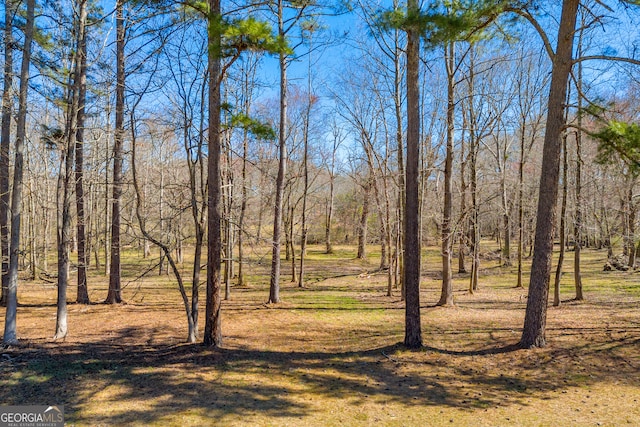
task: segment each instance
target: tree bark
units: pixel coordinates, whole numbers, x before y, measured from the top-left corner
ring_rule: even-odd
[[[116,79],[116,91],[115,122],[113,155],[114,159],[113,172],[111,231],[109,285],[108,293],[105,302],[109,304],[121,303],[121,280],[120,239],[120,227],[121,213],[120,204],[122,192],[123,178],[122,174],[123,160],[124,126],[124,118],[125,60],[124,55],[125,39],[124,16],[124,0],[118,0],[116,4]]]
[[[402,71],[401,66],[403,51],[400,41],[400,32],[395,29],[394,34],[394,108],[396,123],[396,131],[395,135],[397,148],[398,184],[397,209],[397,232],[395,258],[396,271],[401,283],[401,296],[402,300],[406,299],[404,280],[404,239],[403,235],[404,229],[404,217],[406,208],[405,203],[406,198],[405,193],[406,189],[405,174],[404,143],[402,109]]]
[[[16,325],[17,303],[18,267],[19,258],[20,232],[24,163],[24,145],[26,134],[27,96],[29,81],[29,70],[31,57],[34,28],[34,18],[35,0],[27,0],[27,8],[24,43],[21,66],[18,113],[15,146],[14,173],[11,200],[11,214],[10,253],[6,302],[5,329],[4,327],[3,343],[7,346],[18,342]]]
[[[209,111],[207,181],[208,186],[207,245],[208,256],[207,265],[207,286],[206,293],[205,326],[203,341],[204,346],[218,348],[222,346],[221,311],[221,297],[220,293],[221,283],[220,271],[221,265],[220,167],[221,141],[220,142],[221,74],[220,52],[221,48],[221,35],[218,28],[221,17],[220,0],[209,0],[208,61],[209,85],[208,93]]]
[[[553,248],[553,234],[556,212],[559,178],[561,139],[565,124],[564,115],[565,106],[564,102],[567,91],[568,77],[572,67],[572,58],[574,35],[579,0],[564,0],[557,40],[557,48],[553,60],[551,83],[547,107],[547,119],[543,150],[542,168],[540,182],[534,250],[525,318],[520,346],[526,348],[546,346],[545,332],[549,286]]]
[[[463,137],[461,141],[460,156],[460,205],[459,228],[458,235],[459,239],[458,246],[458,274],[467,273],[465,262],[465,253],[467,249],[467,238],[466,238],[468,219],[467,206],[466,208],[467,198],[466,167],[467,161],[466,162],[465,142]]]
[[[474,98],[475,72],[473,56],[471,54],[469,66],[468,88],[469,120],[469,166],[470,184],[471,206],[470,230],[472,265],[469,286],[469,293],[472,294],[478,289],[478,282],[480,263],[480,258],[479,254],[480,248],[479,206],[478,201],[478,184],[477,161],[480,140],[477,136],[476,121],[473,98]]]
[[[331,236],[331,231],[333,218],[335,191],[335,167],[337,150],[339,143],[340,134],[335,124],[334,123],[333,136],[333,144],[331,156],[331,163],[328,168],[329,178],[329,198],[327,202],[325,226],[325,252],[329,254],[333,253],[333,248]]]
[[[86,219],[85,215],[84,178],[84,137],[86,90],[87,51],[86,40],[87,0],[79,0],[78,49],[77,69],[76,73],[78,101],[75,142],[75,179],[78,245],[78,252],[77,295],[76,302],[84,304],[90,304],[87,283],[88,252],[87,238],[85,229]]]
[[[4,56],[4,81],[2,101],[1,135],[0,144],[0,215],[1,279],[0,306],[6,305],[8,288],[9,250],[9,223],[10,191],[9,185],[10,173],[10,168],[9,164],[12,110],[13,58],[13,31],[14,0],[5,0]]]
[[[525,117],[521,117],[520,136],[520,148],[518,168],[518,239],[517,262],[517,279],[516,288],[523,288],[523,263],[524,241],[524,175],[525,153]]]
[[[582,61],[578,65],[578,75],[577,79],[578,91],[578,116],[577,118],[578,128],[576,132],[576,148],[575,195],[576,199],[575,203],[574,244],[574,271],[575,299],[579,301],[584,299],[581,270],[581,250],[583,242],[582,230],[583,224],[583,220],[582,175],[582,168],[583,164],[582,149],[582,95]],[[582,38],[583,32],[581,32],[579,42],[578,49],[579,55],[582,50]]]
[[[444,174],[444,206],[442,224],[442,280],[441,295],[437,305],[442,306],[450,306],[454,305],[453,296],[451,259],[452,241],[452,211],[453,151],[454,115],[455,111],[454,94],[455,84],[454,80],[455,76],[455,42],[448,42],[445,47],[446,54],[445,56],[447,75],[447,125],[446,152]]]
[[[422,344],[420,305],[420,269],[421,247],[419,237],[419,164],[420,124],[419,85],[420,36],[417,29],[411,28],[407,31],[407,73],[406,77],[407,93],[407,152],[406,175],[406,194],[404,232],[404,245],[405,249],[403,282],[405,287],[405,330],[404,345],[409,348],[420,348]],[[407,0],[407,7],[410,13],[418,12],[418,5],[417,0]]]
[[[280,273],[281,265],[280,256],[281,248],[283,196],[284,191],[287,157],[286,137],[288,92],[287,83],[287,59],[286,54],[281,52],[279,55],[280,79],[280,111],[279,134],[278,142],[279,144],[279,159],[277,176],[276,181],[274,211],[272,252],[272,259],[270,283],[269,303],[280,303]],[[281,37],[285,37],[284,18],[284,7],[283,0],[278,0],[278,30]]]
[[[563,179],[561,208],[559,238],[560,242],[560,249],[554,283],[554,294],[553,305],[557,307],[561,305],[560,290],[560,285],[566,249],[566,220],[567,202],[568,184],[567,180],[568,176],[568,170],[567,137],[565,133],[563,137],[563,162],[562,181]]]
[[[362,211],[360,216],[360,220],[358,226],[358,236],[357,259],[366,259],[366,248],[368,229],[368,223],[370,200],[372,185],[372,179],[370,175],[366,180],[364,188]],[[369,172],[373,174],[373,171]]]

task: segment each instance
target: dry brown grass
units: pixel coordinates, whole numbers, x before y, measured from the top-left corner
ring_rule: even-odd
[[[170,279],[151,276],[128,284],[124,294],[127,305],[69,305],[70,336],[63,342],[51,342],[55,323],[55,287],[42,283],[21,284],[18,324],[21,345],[3,350],[0,360],[0,404],[65,404],[69,425],[271,425],[275,426],[390,425],[554,426],[559,425],[640,425],[640,289],[637,273],[600,273],[604,253],[588,252],[585,282],[586,302],[566,301],[560,308],[549,308],[547,349],[519,350],[514,347],[520,336],[527,291],[513,288],[514,271],[487,264],[478,294],[466,294],[466,277],[456,278],[456,308],[434,308],[440,283],[426,275],[422,286],[424,349],[410,352],[402,348],[404,310],[398,297],[384,297],[386,278],[380,274],[359,274],[373,269],[377,262],[354,262],[347,250],[331,257],[311,254],[310,267],[315,278],[304,290],[288,283],[282,290],[283,304],[267,306],[267,283],[257,275],[250,286],[232,289],[232,299],[223,305],[224,349],[215,351],[184,343],[186,323],[178,294]],[[95,276],[91,282],[93,300],[105,298],[105,279]],[[438,260],[428,255],[424,271],[436,270]],[[562,294],[571,296],[571,276],[567,273]]]

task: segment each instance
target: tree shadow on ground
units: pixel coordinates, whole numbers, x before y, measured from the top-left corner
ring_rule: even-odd
[[[197,345],[140,345],[140,337],[160,333],[157,329],[123,328],[108,338],[94,343],[51,343],[34,341],[4,351],[0,365],[1,383],[0,400],[5,404],[64,404],[71,423],[128,425],[162,423],[173,413],[197,414],[220,423],[259,413],[274,420],[310,417],[318,410],[312,399],[339,399],[357,407],[367,402],[381,401],[412,406],[432,406],[453,407],[465,410],[516,404],[524,405],[531,396],[543,396],[578,384],[602,381],[625,381],[639,387],[636,364],[621,356],[618,350],[638,349],[638,339],[632,335],[617,338],[606,347],[600,342],[587,342],[583,346],[535,351],[521,351],[514,345],[500,345],[464,350],[447,350],[431,346],[415,351],[407,351],[399,344],[356,351],[265,351],[253,348],[228,348],[213,350]],[[83,412],[95,401],[105,401],[106,407],[90,414]]]

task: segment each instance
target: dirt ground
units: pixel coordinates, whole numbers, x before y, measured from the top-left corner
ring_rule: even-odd
[[[423,350],[409,351],[402,348],[404,312],[399,296],[385,297],[386,274],[370,272],[377,262],[359,263],[345,255],[344,259],[316,257],[309,262],[312,280],[304,289],[285,282],[281,291],[283,303],[267,306],[268,285],[256,277],[249,286],[231,289],[231,300],[223,302],[223,348],[218,351],[184,343],[187,333],[182,303],[171,277],[150,276],[125,282],[124,304],[115,306],[100,304],[69,306],[70,335],[62,342],[51,341],[55,325],[55,286],[46,282],[21,283],[18,316],[19,345],[0,350],[0,405],[65,404],[67,425],[123,425],[322,426],[355,425],[422,426],[455,425],[486,426],[615,426],[640,424],[640,272],[601,272],[604,253],[588,251],[584,267],[586,301],[572,301],[572,276],[569,271],[563,278],[563,305],[549,308],[546,349],[517,350],[526,304],[526,290],[515,288],[513,269],[486,265],[477,294],[468,295],[466,274],[455,277],[456,307],[433,307],[439,296],[439,281],[427,273],[436,269],[437,259],[427,258],[422,288]],[[90,283],[92,300],[101,301],[106,295],[106,279],[96,274]],[[4,328],[4,309],[0,323]]]

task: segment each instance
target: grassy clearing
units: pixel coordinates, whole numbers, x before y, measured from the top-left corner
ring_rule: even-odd
[[[584,266],[586,302],[571,301],[573,279],[568,262],[562,284],[564,304],[548,311],[548,348],[528,351],[513,348],[520,336],[527,291],[515,288],[515,269],[496,266],[495,261],[484,261],[480,292],[468,296],[466,275],[455,277],[456,308],[433,307],[441,286],[434,273],[440,264],[433,247],[426,253],[422,293],[424,348],[418,352],[402,349],[404,309],[398,296],[386,297],[386,276],[375,271],[379,260],[355,261],[351,248],[341,248],[332,255],[323,254],[321,248],[312,247],[308,263],[312,280],[304,289],[285,282],[280,305],[266,305],[268,264],[255,259],[251,270],[254,275],[248,286],[232,289],[232,299],[223,303],[224,349],[215,351],[183,343],[187,330],[180,299],[171,277],[151,275],[133,280],[141,271],[131,267],[124,295],[127,305],[70,305],[70,335],[65,342],[51,342],[55,323],[55,286],[43,283],[26,283],[21,286],[18,331],[22,345],[3,350],[0,359],[0,404],[65,404],[69,425],[257,425],[261,426],[414,425],[532,426],[545,425],[637,425],[640,418],[640,301],[639,273],[601,272],[605,253],[586,251]],[[92,299],[99,302],[106,294],[106,280],[96,275],[91,279]]]

